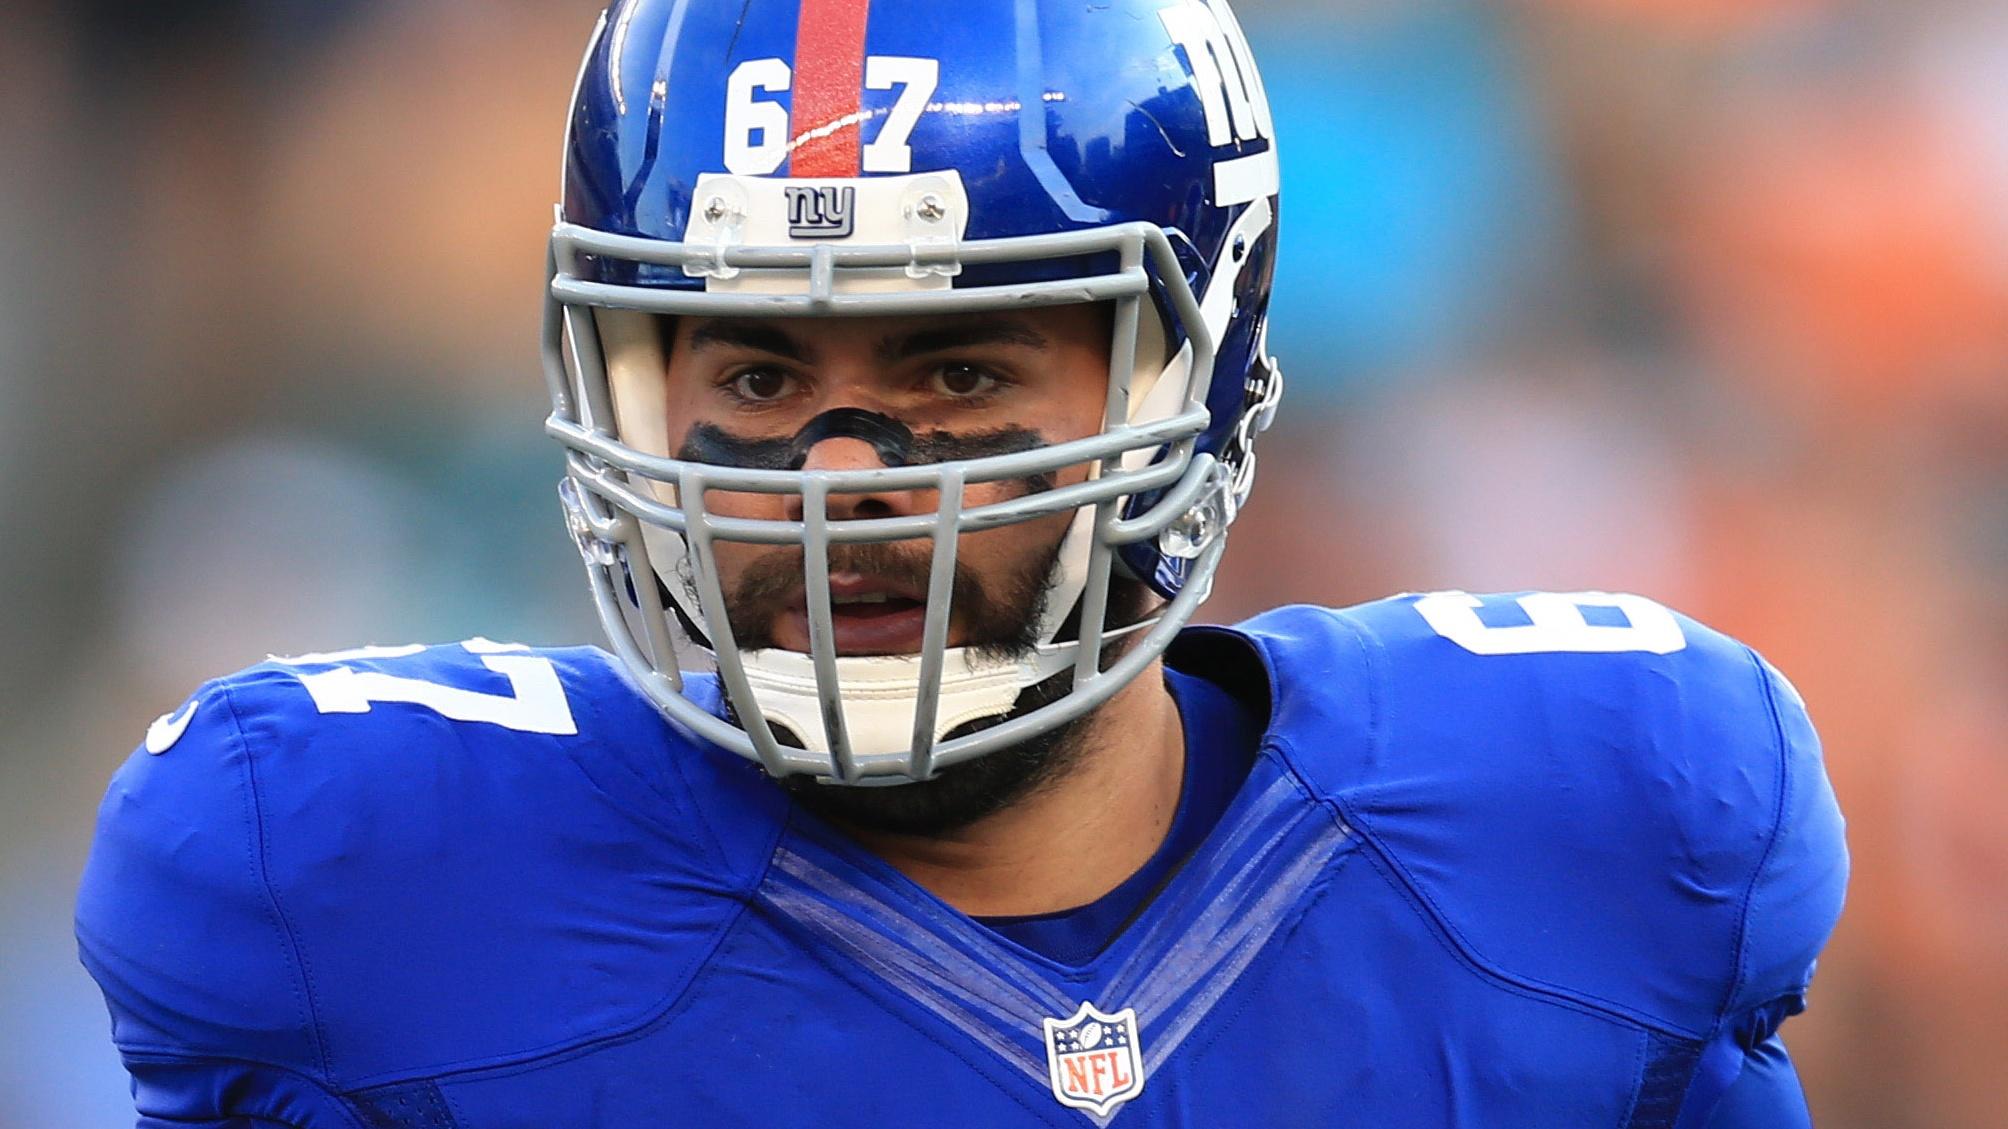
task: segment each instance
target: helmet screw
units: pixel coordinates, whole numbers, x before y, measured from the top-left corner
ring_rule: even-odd
[[[717,223],[725,217],[728,211],[728,205],[722,196],[714,196],[707,202],[703,214],[705,219],[713,223]]]
[[[930,193],[921,197],[916,208],[916,213],[920,218],[929,222],[937,222],[944,218],[947,211],[945,203],[940,196]]]
[[[1242,260],[1246,257],[1248,246],[1245,235],[1237,235],[1232,248],[1233,257],[1237,262]]]

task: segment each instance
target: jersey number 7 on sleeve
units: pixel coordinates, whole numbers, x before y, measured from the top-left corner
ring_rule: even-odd
[[[475,639],[458,645],[481,659],[484,666],[509,680],[510,693],[481,692],[430,680],[336,665],[331,669],[298,675],[321,714],[369,712],[375,702],[419,705],[454,721],[491,723],[514,731],[555,735],[572,735],[578,731],[563,688],[550,659],[527,652],[527,647]],[[425,650],[422,646],[362,649],[277,660],[292,665],[339,664],[346,660],[403,657]]]

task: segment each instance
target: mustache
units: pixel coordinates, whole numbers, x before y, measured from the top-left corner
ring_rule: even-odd
[[[955,565],[947,607],[966,620],[971,638],[968,644],[981,657],[1015,661],[1031,655],[1037,648],[1053,565],[1059,553],[1057,544],[1051,553],[987,587],[973,569],[959,559]],[[780,610],[806,588],[805,553],[799,549],[772,553],[749,563],[725,595],[727,615],[741,650],[754,650],[776,646],[772,628]],[[830,547],[830,572],[855,572],[917,594],[925,602],[932,574],[932,554],[926,549],[906,550],[893,543],[865,543]]]
[[[931,554],[928,550],[906,551],[890,543],[850,545],[832,545],[829,551],[829,569],[831,573],[853,572],[880,580],[898,588],[919,593],[924,597],[930,583],[932,569]],[[800,592],[806,585],[805,553],[799,549],[764,556],[748,564],[727,600],[736,614],[740,603],[771,606]],[[966,566],[958,560],[956,567],[957,595],[966,578]]]

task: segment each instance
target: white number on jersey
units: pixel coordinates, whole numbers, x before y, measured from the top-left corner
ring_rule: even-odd
[[[549,659],[528,653],[526,646],[473,639],[459,645],[482,658],[483,666],[509,679],[511,693],[480,692],[432,681],[374,671],[361,671],[339,664],[349,661],[410,656],[426,649],[422,646],[378,647],[274,659],[289,665],[332,665],[332,669],[300,674],[300,678],[321,714],[369,713],[374,702],[420,705],[454,721],[491,723],[514,731],[558,735],[575,735],[577,728],[561,683]]]
[[[1676,616],[1660,604],[1636,595],[1593,592],[1569,593],[1531,593],[1515,600],[1528,623],[1490,626],[1478,614],[1486,600],[1461,592],[1440,592],[1420,597],[1413,606],[1438,634],[1477,655],[1644,652],[1664,655],[1685,649],[1687,642]],[[1623,623],[1591,623],[1584,609],[1615,609]]]

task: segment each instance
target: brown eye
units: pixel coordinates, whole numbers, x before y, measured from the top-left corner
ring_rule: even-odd
[[[937,393],[953,398],[971,398],[986,395],[995,390],[999,382],[996,377],[976,366],[964,364],[946,364],[935,370],[931,379],[933,388]]]
[[[789,374],[773,368],[759,368],[740,373],[731,380],[729,386],[733,394],[742,400],[763,403],[784,398],[795,389],[795,378]]]

